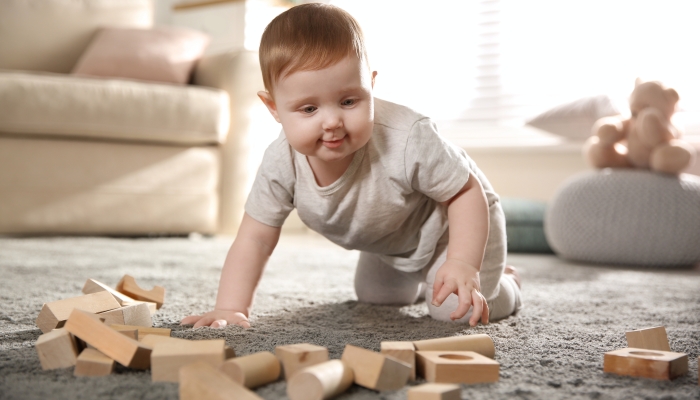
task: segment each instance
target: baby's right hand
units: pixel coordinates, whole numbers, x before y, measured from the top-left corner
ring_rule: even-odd
[[[250,324],[247,317],[243,313],[239,312],[224,310],[214,310],[201,315],[194,315],[188,316],[181,320],[181,325],[187,325],[194,324],[193,328],[196,328],[204,326],[208,326],[212,328],[223,328],[230,324],[236,324],[246,328],[250,328]]]

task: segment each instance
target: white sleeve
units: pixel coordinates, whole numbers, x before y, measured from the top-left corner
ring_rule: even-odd
[[[470,160],[464,150],[447,141],[440,136],[434,123],[428,117],[415,122],[408,136],[405,154],[405,160],[406,176],[412,188],[439,202],[447,201],[459,192],[469,179],[470,173]]]
[[[294,207],[294,188],[296,180],[294,164],[294,152],[284,137],[280,135],[266,150],[245,206],[246,213],[256,220],[269,226],[278,227],[282,226],[286,218]]]

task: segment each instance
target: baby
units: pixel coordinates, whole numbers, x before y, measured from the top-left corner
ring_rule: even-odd
[[[245,214],[222,269],[215,309],[200,316],[187,316],[181,323],[215,327],[237,324],[247,328],[255,291],[266,263],[278,241],[283,223],[293,207],[307,226],[344,248],[361,250],[354,283],[359,302],[406,305],[425,297],[432,318],[468,322],[473,326],[509,316],[521,308],[520,281],[513,268],[505,266],[506,249],[505,222],[498,195],[465,151],[441,139],[432,120],[405,107],[372,97],[376,73],[370,69],[361,30],[354,18],[338,7],[313,3],[294,7],[274,18],[263,34],[259,54],[265,89],[257,94],[283,129],[279,137],[268,147],[245,206]]]

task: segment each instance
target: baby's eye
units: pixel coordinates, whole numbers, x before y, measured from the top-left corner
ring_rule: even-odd
[[[314,106],[308,106],[303,108],[302,107],[302,112],[309,114],[315,112],[317,108]]]
[[[355,104],[356,102],[356,100],[354,99],[346,99],[341,102],[341,105],[346,106],[350,106]]]

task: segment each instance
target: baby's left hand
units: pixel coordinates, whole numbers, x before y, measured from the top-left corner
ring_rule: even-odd
[[[437,271],[433,288],[433,295],[432,304],[438,308],[450,294],[455,293],[459,296],[459,305],[457,309],[450,314],[450,318],[454,320],[462,318],[469,310],[473,306],[474,308],[469,322],[471,326],[476,326],[479,320],[484,324],[488,324],[489,309],[485,298],[480,292],[480,287],[479,270],[475,267],[461,260],[447,259],[443,265]]]

